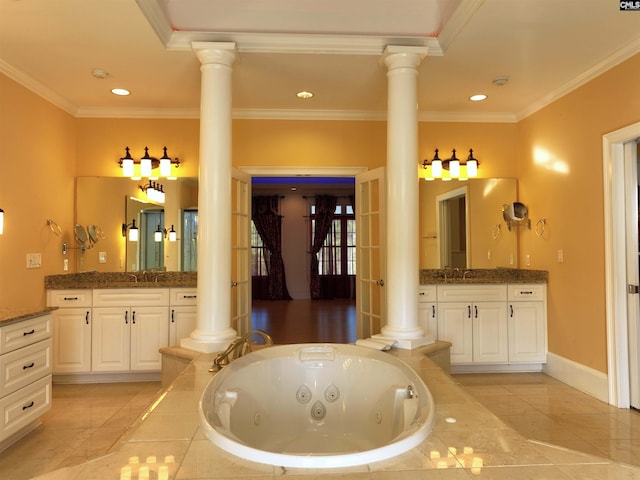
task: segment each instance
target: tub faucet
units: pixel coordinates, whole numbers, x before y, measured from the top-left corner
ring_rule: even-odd
[[[266,348],[272,346],[273,342],[271,337],[267,332],[260,330],[252,330],[241,337],[234,339],[224,351],[216,355],[212,365],[209,370],[211,372],[217,372],[224,366],[229,364],[231,360],[236,359],[252,351],[251,344],[251,339],[253,335],[259,335],[264,339]]]

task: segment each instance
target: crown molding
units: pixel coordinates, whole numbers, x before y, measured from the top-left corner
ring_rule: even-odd
[[[0,72],[20,85],[26,88],[50,103],[73,116],[76,115],[77,108],[72,104],[42,83],[25,74],[0,58]]]
[[[123,118],[160,119],[199,119],[200,115],[200,109],[196,107],[194,108],[174,108],[170,109],[160,108],[112,108],[90,107],[79,107],[74,115],[79,118]]]
[[[625,47],[614,52],[610,55],[587,70],[577,77],[566,83],[558,89],[552,91],[524,109],[516,114],[516,120],[519,121],[533,114],[599,76],[635,55],[640,53],[640,38]]]

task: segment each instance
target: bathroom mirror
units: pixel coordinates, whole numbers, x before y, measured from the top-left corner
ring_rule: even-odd
[[[495,178],[475,179],[463,181],[430,181],[420,180],[419,192],[420,198],[419,226],[420,238],[420,268],[442,268],[446,265],[452,266],[453,258],[460,268],[473,268],[518,267],[518,229],[510,231],[505,226],[501,207],[517,198],[517,181],[513,178]],[[442,223],[445,212],[449,212],[448,226],[456,225],[455,229],[447,232]],[[438,201],[439,195],[441,200],[451,197],[448,210],[444,210],[444,204]],[[448,261],[444,253],[448,247],[453,257]],[[445,247],[441,247],[441,241],[450,241]]]
[[[76,222],[80,225],[96,226],[95,234],[99,241],[94,249],[82,252],[78,251],[76,255],[76,271],[130,271],[132,266],[139,267],[137,260],[132,262],[127,259],[129,242],[127,238],[122,236],[122,223],[130,224],[133,217],[127,214],[127,203],[129,198],[136,198],[140,204],[148,208],[159,207],[163,209],[163,223],[160,227],[170,229],[173,224],[177,234],[177,242],[169,242],[167,238],[163,238],[163,268],[169,271],[177,271],[181,270],[182,212],[189,209],[197,209],[198,181],[194,178],[180,178],[174,181],[161,181],[166,197],[164,205],[156,205],[148,201],[144,192],[138,187],[145,182],[121,177],[76,177]],[[136,218],[137,226],[140,219]],[[87,235],[91,238],[91,231]]]

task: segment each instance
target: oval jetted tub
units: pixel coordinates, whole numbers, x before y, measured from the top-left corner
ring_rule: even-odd
[[[199,408],[202,431],[216,445],[228,452],[251,461],[286,467],[327,468],[361,465],[393,457],[414,447],[424,440],[431,430],[434,419],[433,399],[426,385],[408,365],[387,353],[354,345],[338,344],[300,344],[278,346],[255,351],[234,361],[214,376],[203,392]]]

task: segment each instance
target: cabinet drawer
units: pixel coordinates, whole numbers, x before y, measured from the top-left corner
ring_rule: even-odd
[[[437,298],[437,288],[435,285],[427,286],[422,285],[419,287],[418,298],[419,303],[429,303],[436,302]]]
[[[170,306],[192,306],[197,304],[197,290],[193,288],[170,288]]]
[[[51,373],[51,339],[42,341],[0,356],[0,397],[3,397],[18,390],[23,387]]]
[[[169,288],[159,288],[137,289],[132,288],[130,289],[99,289],[93,290],[93,307],[118,307],[123,306],[127,307],[132,306],[140,307],[145,306],[169,306]]]
[[[15,433],[48,411],[51,405],[51,374],[1,399],[0,400],[0,439],[5,438]]]
[[[51,314],[47,314],[23,321],[0,327],[0,354],[4,354],[25,346],[30,345],[51,337]]]
[[[76,289],[74,290],[47,290],[47,306],[54,307],[90,307],[92,302],[92,289]]]
[[[437,302],[472,302],[495,301],[507,301],[507,286],[503,284],[476,284],[472,285],[437,285]]]
[[[510,284],[508,287],[508,301],[541,301],[545,300],[546,284]]]

